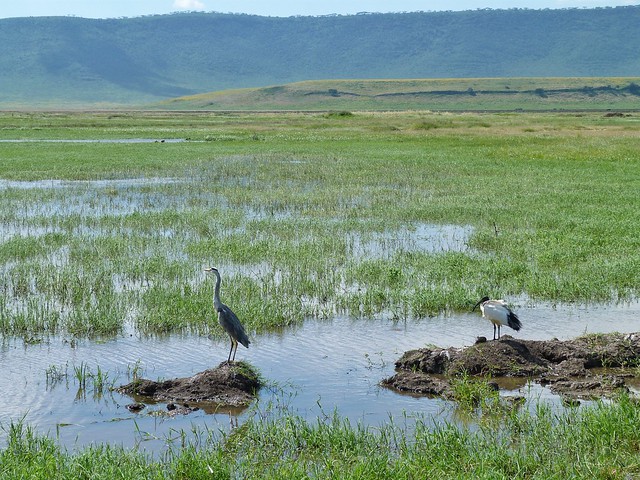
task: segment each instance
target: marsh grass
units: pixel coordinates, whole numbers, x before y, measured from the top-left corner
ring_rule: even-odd
[[[90,386],[94,398],[99,398],[114,388],[117,378],[113,377],[109,372],[104,370],[97,364],[95,371],[85,362],[82,362],[78,365],[74,365],[73,368],[74,375],[73,376],[75,385],[78,387],[78,397],[83,397]]]
[[[214,283],[201,272],[205,266],[217,266],[223,274],[222,296],[252,333],[302,322],[306,318],[343,314],[363,317],[426,318],[447,311],[466,310],[479,296],[525,296],[533,301],[604,302],[636,299],[640,282],[637,208],[640,185],[636,139],[640,123],[635,115],[608,118],[601,114],[439,114],[427,112],[375,113],[352,112],[348,115],[298,114],[127,114],[112,117],[100,114],[35,114],[13,117],[0,115],[2,138],[121,138],[165,136],[203,140],[213,135],[219,140],[145,144],[43,143],[0,143],[0,267],[4,279],[0,301],[0,333],[27,337],[44,333],[65,333],[79,337],[113,336],[122,332],[126,322],[134,325],[142,335],[184,331],[221,336],[211,304]],[[461,228],[464,248],[437,243],[446,237],[432,232],[426,241],[417,236],[437,225]]]
[[[63,366],[51,365],[46,369],[46,383],[47,389],[52,389],[64,381],[68,383],[69,374],[68,373],[68,363]]]
[[[453,379],[451,383],[453,394],[453,399],[457,404],[461,410],[472,412],[480,411],[485,414],[492,411],[499,410],[499,406],[501,402],[499,390],[492,385],[489,378],[475,378],[466,374],[463,374]]]
[[[574,478],[617,479],[634,478],[640,474],[637,453],[640,436],[637,429],[640,413],[639,403],[626,394],[611,402],[598,402],[588,407],[557,412],[544,403],[506,413],[498,422],[481,424],[472,428],[417,418],[410,427],[389,422],[377,427],[354,424],[334,413],[312,421],[290,414],[276,417],[257,415],[229,433],[202,432],[198,435],[173,435],[168,452],[160,458],[152,458],[139,450],[104,444],[68,451],[58,446],[53,439],[39,434],[20,421],[4,427],[8,434],[7,444],[0,451],[0,478],[156,478],[368,478],[514,478]]]
[[[73,367],[74,371],[74,377],[80,389],[85,389],[87,385],[87,382],[91,375],[88,364],[81,362],[80,365]]]

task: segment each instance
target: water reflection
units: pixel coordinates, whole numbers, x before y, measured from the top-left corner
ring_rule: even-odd
[[[361,235],[355,233],[349,236],[353,256],[358,258],[371,259],[387,259],[393,256],[397,251],[436,253],[449,252],[466,252],[470,250],[467,243],[473,232],[473,228],[469,226],[451,225],[438,225],[423,223],[416,223],[396,230],[370,235],[364,240]]]
[[[89,385],[81,394],[73,375],[74,367],[84,363],[93,372],[99,367],[116,386],[129,382],[133,368],[144,378],[158,380],[188,376],[215,366],[227,358],[227,341],[189,335],[140,338],[132,327],[121,337],[104,342],[53,337],[36,344],[27,344],[21,339],[3,339],[0,345],[0,364],[4,366],[0,382],[0,425],[5,426],[22,418],[40,431],[59,437],[62,444],[72,447],[106,441],[132,447],[143,440],[145,450],[160,452],[167,447],[167,439],[179,431],[192,432],[195,428],[228,430],[231,421],[241,422],[255,410],[211,413],[202,409],[187,415],[167,416],[164,403],[151,404],[140,413],[131,413],[126,406],[136,400],[109,390],[95,396]],[[459,347],[472,344],[476,336],[491,334],[491,324],[477,314],[458,313],[420,321],[395,321],[388,319],[359,320],[340,318],[324,321],[308,320],[301,326],[252,338],[251,349],[241,349],[237,356],[254,364],[269,383],[260,391],[257,408],[264,412],[269,405],[313,419],[335,410],[352,421],[373,425],[415,414],[440,420],[451,419],[453,412],[443,400],[399,394],[379,386],[380,380],[393,374],[395,362],[404,351],[429,345]],[[640,331],[640,303],[623,305],[515,306],[524,327],[516,336],[527,339],[567,339],[586,333],[619,331],[624,332]],[[561,401],[546,389],[539,386],[522,383],[513,386],[515,392],[556,403],[561,409]],[[52,384],[47,374],[53,368],[70,373],[62,380]]]
[[[186,142],[186,139],[176,138],[159,139],[155,138],[137,138],[115,139],[111,139],[105,138],[107,139],[0,139],[0,143],[89,143],[112,144],[124,144],[147,143],[177,143]]]
[[[15,201],[15,208],[7,208],[5,219],[0,225],[0,237],[9,238],[16,235],[27,236],[35,236],[58,231],[57,224],[64,221],[66,217],[76,216],[83,220],[130,215],[137,212],[155,212],[172,211],[181,212],[186,210],[184,192],[178,188],[188,180],[172,178],[128,178],[126,179],[94,180],[54,180],[26,181],[0,180],[0,190],[43,190],[42,198],[32,201]],[[79,224],[75,234],[97,235],[101,233],[94,225],[90,226]],[[47,226],[33,226],[28,223],[41,223],[47,221]],[[203,198],[203,192],[196,192],[192,196]]]
[[[111,179],[87,180],[58,180],[54,179],[27,181],[0,179],[0,189],[8,189],[8,188],[29,190],[34,189],[58,189],[75,187],[96,188],[109,188],[144,187],[152,185],[166,185],[178,183],[185,183],[184,179],[160,177],[151,177],[147,178],[133,178]]]

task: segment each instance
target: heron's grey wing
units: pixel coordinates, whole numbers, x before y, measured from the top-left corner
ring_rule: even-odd
[[[219,317],[219,321],[222,326],[229,335],[248,349],[250,342],[241,322],[232,310],[227,306],[223,304],[218,311]]]

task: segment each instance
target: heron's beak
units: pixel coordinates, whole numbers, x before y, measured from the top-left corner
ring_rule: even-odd
[[[477,303],[476,303],[472,310],[472,311],[476,311],[475,310],[480,304],[482,304],[483,300],[481,300]]]

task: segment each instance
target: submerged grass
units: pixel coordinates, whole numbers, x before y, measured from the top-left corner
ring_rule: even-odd
[[[147,479],[186,478],[472,478],[546,479],[551,478],[616,479],[636,478],[640,473],[638,458],[640,406],[634,398],[624,395],[612,402],[600,402],[585,408],[554,412],[550,407],[540,404],[506,413],[500,422],[470,428],[458,425],[435,423],[419,417],[411,427],[387,423],[379,427],[356,426],[334,414],[311,422],[294,415],[273,417],[257,415],[230,433],[209,434],[193,443],[178,439],[178,448],[170,448],[162,458],[152,458],[140,451],[107,444],[86,447],[78,451],[68,451],[58,446],[53,439],[36,434],[32,428],[20,422],[8,425],[7,445],[0,450],[0,478],[143,478]]]
[[[526,296],[534,301],[601,302],[636,299],[640,283],[639,212],[640,179],[636,140],[640,121],[635,114],[611,117],[600,114],[436,114],[427,112],[353,113],[349,115],[301,114],[60,114],[0,115],[0,137],[5,139],[190,138],[183,143],[0,143],[0,269],[4,278],[0,308],[0,334],[27,335],[67,332],[74,336],[108,336],[120,333],[128,321],[145,334],[187,330],[218,334],[211,302],[213,283],[201,272],[204,266],[216,265],[223,275],[222,296],[252,332],[301,322],[305,317],[329,317],[338,313],[366,317],[423,318],[449,310],[468,309],[480,296]],[[439,245],[447,235],[431,231],[426,239],[418,237],[430,225],[466,229],[461,245]]]

